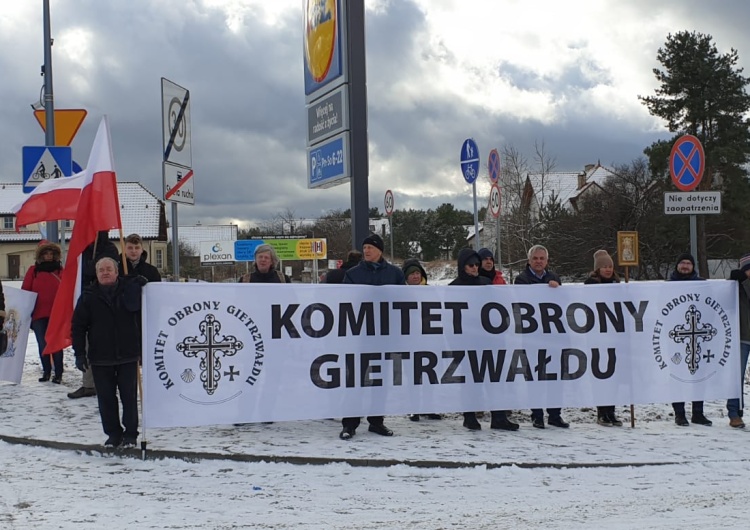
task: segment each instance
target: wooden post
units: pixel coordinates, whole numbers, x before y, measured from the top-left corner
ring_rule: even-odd
[[[630,418],[631,428],[635,428],[634,404],[631,403],[630,408]],[[625,284],[629,283],[629,267],[625,265]]]

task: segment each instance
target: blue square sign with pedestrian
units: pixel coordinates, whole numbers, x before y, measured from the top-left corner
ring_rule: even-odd
[[[30,193],[42,182],[52,179],[71,176],[73,163],[72,158],[72,149],[68,147],[46,146],[24,146],[22,150],[23,170],[23,193]]]

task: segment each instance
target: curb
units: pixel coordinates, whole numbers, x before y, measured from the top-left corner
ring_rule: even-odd
[[[78,452],[93,456],[107,455],[152,460],[176,459],[191,463],[207,460],[221,460],[252,463],[279,463],[297,465],[314,465],[347,464],[353,467],[390,467],[401,465],[417,468],[436,468],[453,469],[476,468],[496,469],[513,467],[525,469],[582,469],[636,467],[679,465],[683,462],[642,462],[564,463],[540,462],[535,463],[523,462],[466,462],[422,460],[373,459],[285,456],[266,456],[247,454],[234,454],[148,449],[141,441],[141,449],[111,449],[100,445],[82,444],[6,436],[0,433],[0,440],[10,444]]]

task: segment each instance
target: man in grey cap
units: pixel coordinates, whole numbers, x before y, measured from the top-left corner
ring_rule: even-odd
[[[401,269],[389,263],[382,257],[384,246],[382,238],[376,234],[372,234],[363,240],[363,260],[357,265],[347,270],[345,274],[343,283],[347,284],[382,285],[405,285],[405,278]],[[349,440],[355,435],[356,429],[360,423],[360,417],[342,418],[342,430],[339,437],[343,440]],[[392,436],[394,432],[385,426],[383,416],[368,416],[369,431],[384,436]]]

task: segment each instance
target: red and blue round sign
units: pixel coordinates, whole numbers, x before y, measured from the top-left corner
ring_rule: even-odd
[[[699,184],[702,178],[705,167],[705,156],[703,148],[698,138],[692,135],[684,135],[675,142],[672,148],[669,161],[670,174],[673,182],[678,189],[685,192],[694,190]]]
[[[492,183],[496,183],[500,175],[500,155],[496,149],[492,149],[490,152],[488,162],[488,174],[489,178]]]

